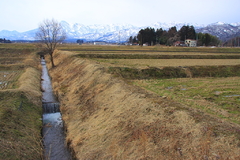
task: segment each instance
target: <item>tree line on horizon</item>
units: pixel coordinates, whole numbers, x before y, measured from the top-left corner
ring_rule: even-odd
[[[185,25],[183,26],[182,26],[180,30],[177,31],[177,30],[176,26],[169,28],[169,30],[163,30],[162,28],[155,30],[154,28],[148,27],[144,29],[142,29],[138,32],[137,36],[130,36],[128,40],[129,43],[133,44],[137,44],[141,45],[146,44],[150,46],[158,44],[163,45],[167,45],[169,46],[174,45],[175,42],[180,41],[184,42],[186,39],[190,39],[197,40],[197,45],[200,46],[218,46],[221,42],[217,37],[212,35],[208,33],[196,33],[194,26]]]
[[[11,43],[11,41],[9,40],[4,39],[6,38],[0,38],[0,43]]]

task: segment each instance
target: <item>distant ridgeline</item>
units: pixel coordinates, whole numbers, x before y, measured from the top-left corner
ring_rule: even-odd
[[[9,40],[4,39],[6,38],[1,39],[3,38],[0,38],[0,43],[11,43],[11,41]]]

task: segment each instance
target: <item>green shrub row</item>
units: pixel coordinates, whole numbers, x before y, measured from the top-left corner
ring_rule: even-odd
[[[240,76],[240,65],[235,65],[237,66],[202,66],[182,67],[167,67],[161,68],[163,69],[153,67],[145,69],[140,69],[124,67],[109,67],[108,72],[127,79],[145,79],[160,78],[164,79],[173,78],[182,78],[193,77],[191,78],[200,77],[225,77]],[[186,72],[190,72],[190,74],[188,73]]]
[[[93,58],[110,59],[240,59],[240,55],[159,55],[141,54],[79,54],[76,56],[83,58]]]

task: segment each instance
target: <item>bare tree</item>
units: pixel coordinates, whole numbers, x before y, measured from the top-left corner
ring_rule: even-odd
[[[51,61],[52,65],[52,67],[55,67],[53,59],[53,54],[58,45],[63,42],[66,38],[66,33],[63,29],[60,23],[53,19],[52,20],[46,19],[40,24],[37,32],[36,33],[36,39],[39,40],[40,40],[40,42],[44,44],[44,49],[50,56]]]

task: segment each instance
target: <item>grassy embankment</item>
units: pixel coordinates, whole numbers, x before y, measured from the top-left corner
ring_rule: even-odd
[[[101,47],[95,49],[91,46],[88,51],[86,46],[73,46],[74,53],[66,52],[59,52],[56,56],[56,65],[58,66],[50,71],[52,77],[54,89],[61,103],[61,108],[67,131],[67,141],[70,148],[74,151],[77,158],[82,159],[238,159],[240,156],[240,144],[239,105],[237,96],[231,96],[239,94],[237,87],[239,88],[238,77],[228,77],[232,74],[225,74],[223,79],[217,73],[215,78],[213,74],[203,74],[212,77],[206,78],[177,78],[170,75],[167,79],[161,79],[161,77],[140,77],[141,80],[136,80],[136,76],[131,76],[126,80],[123,74],[139,75],[131,73],[131,69],[140,74],[138,66],[124,64],[123,68],[130,68],[116,72],[110,72],[116,75],[113,75],[105,72],[116,66],[107,60],[99,59],[79,58],[71,55],[84,54],[111,54],[111,52],[125,54],[142,54],[142,47],[138,52],[135,45],[132,52],[130,47],[122,48],[117,47],[104,48],[100,52]],[[201,51],[201,54],[224,54],[228,55],[233,54],[238,55],[239,49],[229,49],[223,48],[221,51],[208,53],[211,48],[206,48],[206,53],[201,49],[195,48],[185,54],[200,54],[196,51]],[[158,48],[159,52],[154,52],[154,54],[162,54],[161,48]],[[148,89],[145,90],[131,84],[135,84]],[[176,52],[170,53],[171,48],[167,48],[169,54],[177,54]],[[147,54],[153,53],[144,48]],[[203,67],[197,65],[200,69],[212,64],[208,64]],[[183,63],[181,67],[189,66]],[[234,65],[229,62],[228,67]],[[66,49],[71,46],[62,46]],[[232,73],[231,68],[227,73]],[[188,70],[192,75],[193,76],[192,70]],[[170,68],[176,69],[169,64]],[[180,48],[180,50],[185,50],[185,48]],[[177,50],[175,47],[171,50]],[[154,50],[151,46],[150,50]],[[194,68],[194,64],[190,66]],[[160,69],[164,69],[163,65]],[[146,75],[150,75],[148,71]],[[117,61],[120,59],[113,59]]]
[[[89,58],[97,60],[98,62],[106,64],[110,66],[109,71],[116,74],[129,79],[174,78],[182,78],[211,77],[227,77],[240,76],[240,48],[187,48],[165,47],[152,47],[146,51],[146,47],[112,47],[112,51],[119,51],[118,54],[112,53],[105,46],[97,48],[90,46],[87,47],[83,47],[79,49],[73,47],[71,50],[79,51],[81,52],[78,56],[84,58]],[[230,109],[229,104],[235,104],[234,111],[227,111],[230,112],[238,112],[239,105],[238,101],[239,97],[238,79],[234,79],[233,82],[228,79],[224,80],[221,79],[222,83],[217,83],[217,79],[204,79],[205,82],[203,86],[212,88],[211,92],[208,90],[201,95],[204,99],[213,100],[214,99],[226,108]],[[161,80],[160,83],[151,81],[154,85],[148,82],[148,89],[155,90],[153,89],[160,88],[156,92],[164,96],[167,91],[159,86],[164,86],[168,85],[169,80]],[[213,90],[218,90],[219,85],[225,85],[223,91],[216,92]],[[176,94],[180,87],[175,87],[175,89],[170,92]],[[191,82],[196,81],[196,78],[192,81],[181,85],[186,86],[186,85],[191,86]],[[193,94],[192,91],[187,97],[195,97],[197,93]],[[95,49],[98,53],[88,53],[87,50],[93,51]],[[195,88],[198,83],[194,84],[194,89],[199,91],[199,88]],[[222,102],[219,102],[221,98],[226,100]],[[216,93],[225,93],[218,96],[221,94],[216,95]],[[212,84],[217,84],[213,88]],[[181,82],[174,85],[180,85]],[[207,93],[208,97],[204,97]],[[212,85],[210,87],[206,84]],[[173,97],[176,96],[169,94]],[[155,87],[157,83],[158,87]],[[198,86],[202,88],[202,85]],[[85,53],[81,53],[85,51]],[[188,79],[184,81],[188,81]]]
[[[127,48],[119,48],[119,54],[113,54],[104,47],[100,50],[105,50],[104,54],[100,51],[96,51],[100,53],[88,53],[85,48],[85,53],[80,52],[77,56],[84,58],[91,58],[109,67],[108,71],[114,74],[129,80],[134,79],[145,79],[143,80],[135,80],[134,84],[143,87],[156,93],[162,96],[167,96],[176,101],[195,107],[203,109],[205,111],[236,123],[240,124],[240,109],[240,93],[239,89],[240,63],[240,48],[187,48],[167,47],[163,48],[155,47],[151,47],[148,51],[138,47],[139,52],[135,46],[132,51]],[[231,78],[220,78],[222,77],[233,77]],[[112,51],[116,51],[116,47]],[[128,49],[128,52],[123,51]]]
[[[41,133],[41,129],[42,125],[41,119],[41,102],[40,79],[41,74],[38,67],[38,60],[34,52],[36,52],[33,45],[25,44],[0,44],[0,129],[0,158],[5,160],[10,159],[42,159]]]

